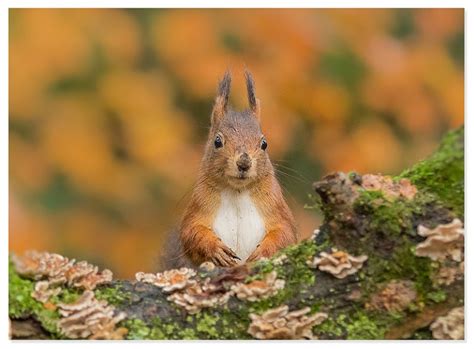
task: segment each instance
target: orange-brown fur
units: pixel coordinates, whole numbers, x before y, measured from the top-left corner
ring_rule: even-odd
[[[265,235],[247,261],[255,260],[261,257],[269,257],[281,248],[296,242],[297,234],[293,216],[284,198],[267,153],[262,147],[263,138],[259,123],[260,105],[254,94],[254,86],[252,76],[246,72],[250,109],[243,112],[230,111],[227,107],[228,96],[230,87],[230,76],[227,72],[220,84],[212,115],[208,141],[196,184],[180,225],[179,235],[182,251],[195,266],[205,261],[211,261],[222,266],[232,266],[238,263],[235,253],[213,232],[212,226],[220,201],[220,192],[225,189],[240,191],[244,190],[248,191],[265,223]],[[243,173],[235,164],[244,151],[251,160],[251,167]],[[223,146],[217,149],[215,145],[216,134],[223,140]]]

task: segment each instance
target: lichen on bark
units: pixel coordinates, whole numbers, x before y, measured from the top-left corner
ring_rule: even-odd
[[[269,273],[276,273],[278,279],[284,280],[284,287],[260,299],[239,297],[230,293],[226,304],[203,308],[193,315],[167,298],[171,295],[153,284],[120,280],[115,280],[94,290],[95,297],[114,306],[117,312],[125,312],[126,318],[118,324],[128,329],[126,339],[253,339],[248,330],[251,323],[250,314],[260,315],[271,309],[287,305],[290,312],[309,307],[308,316],[320,312],[328,315],[327,319],[312,328],[313,336],[325,339],[430,338],[429,326],[435,319],[446,314],[453,308],[463,306],[464,294],[462,275],[448,285],[435,282],[441,267],[453,267],[415,254],[415,247],[424,239],[416,233],[420,225],[432,228],[464,217],[464,132],[462,128],[449,133],[433,155],[397,176],[386,178],[375,176],[366,177],[374,186],[364,186],[364,177],[356,173],[338,173],[327,176],[313,186],[318,195],[317,204],[323,211],[325,220],[316,237],[284,249],[271,259],[258,261],[254,264],[233,269],[198,269],[195,277],[198,284],[210,283],[212,292],[231,292],[233,285],[267,280]],[[21,321],[36,321],[50,338],[64,338],[57,325],[60,315],[56,309],[58,303],[69,303],[75,301],[83,291],[63,285],[61,292],[44,305],[31,297],[35,282],[18,274],[10,263],[9,315],[12,320],[13,336]],[[330,254],[333,248],[351,255],[368,257],[359,271],[340,279],[311,266],[311,261],[323,252]],[[391,304],[397,301],[390,290],[393,285],[406,285],[410,297],[399,304]],[[397,190],[406,190],[399,196]],[[379,188],[376,181],[384,182]]]

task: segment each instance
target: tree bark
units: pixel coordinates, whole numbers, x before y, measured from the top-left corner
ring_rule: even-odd
[[[193,278],[200,285],[206,284],[208,288],[202,297],[215,297],[224,295],[239,283],[271,288],[273,284],[266,279],[275,270],[278,280],[284,280],[284,287],[269,291],[270,296],[240,297],[234,291],[224,302],[192,312],[167,299],[174,293],[184,293],[186,288],[171,292],[150,283],[121,280],[115,280],[94,290],[95,298],[105,300],[115,308],[115,314],[123,312],[126,316],[115,326],[125,328],[124,339],[252,339],[255,335],[249,331],[253,314],[257,315],[286,304],[291,311],[309,307],[309,314],[322,313],[328,317],[311,328],[313,336],[323,339],[362,339],[433,338],[429,326],[435,319],[448,313],[451,309],[464,306],[464,274],[460,272],[448,282],[439,282],[442,268],[458,268],[460,263],[448,259],[436,260],[417,255],[416,247],[426,239],[418,234],[419,225],[432,229],[457,219],[464,220],[464,128],[447,133],[436,153],[397,176],[387,177],[337,173],[329,175],[314,184],[313,208],[323,211],[324,221],[315,237],[285,249],[272,259],[230,269],[202,267]],[[57,308],[58,303],[76,300],[83,291],[77,288],[63,286],[61,293],[44,304],[31,297],[35,282],[26,276],[21,276],[10,262],[10,304],[11,334],[13,338],[68,338],[58,323],[62,317]],[[338,253],[335,249],[339,250],[343,262],[350,256],[367,258],[355,273],[341,278],[314,265],[314,258],[324,256],[324,252],[337,257]],[[296,334],[286,333],[283,338],[301,338]]]

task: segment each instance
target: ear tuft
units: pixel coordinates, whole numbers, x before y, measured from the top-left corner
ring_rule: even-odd
[[[226,113],[230,91],[231,81],[231,74],[229,70],[227,70],[224,75],[218,86],[217,94],[214,105],[212,113],[212,123],[216,122],[220,118]]]
[[[251,73],[247,70],[245,70],[245,75],[246,81],[249,106],[252,112],[253,112],[258,118],[260,114],[260,101],[256,98],[255,91],[255,84]]]

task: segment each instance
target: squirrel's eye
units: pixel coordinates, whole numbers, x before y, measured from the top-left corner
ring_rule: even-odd
[[[218,135],[217,135],[214,142],[215,148],[219,148],[223,146],[222,140],[220,136]]]
[[[262,139],[261,144],[261,149],[264,150],[266,149],[268,145],[265,139]]]

